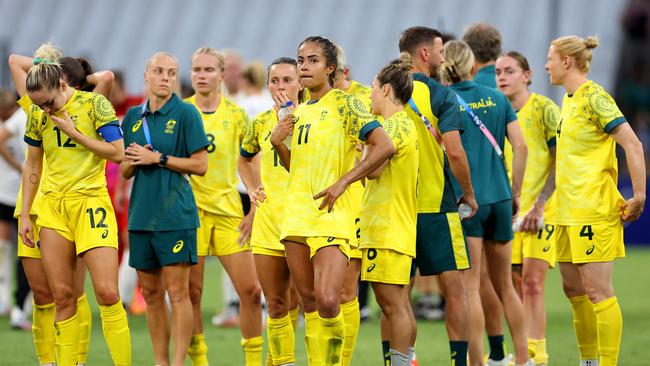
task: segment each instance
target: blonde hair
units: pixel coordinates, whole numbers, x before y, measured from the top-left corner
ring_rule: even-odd
[[[31,92],[43,89],[52,90],[58,88],[60,84],[60,80],[64,79],[63,71],[59,63],[59,59],[63,56],[61,50],[50,43],[45,43],[35,50],[33,64],[28,71],[26,79],[26,89]]]
[[[573,58],[576,62],[578,69],[586,73],[590,71],[590,63],[592,59],[592,50],[598,46],[599,41],[596,36],[589,36],[585,39],[574,35],[564,36],[551,41],[551,44],[559,54],[565,57],[567,56]]]
[[[155,53],[147,60],[145,68],[145,72],[148,71],[149,67],[153,61],[153,60],[157,58],[157,57],[164,56],[168,57],[174,60],[174,61],[178,66],[178,62],[175,56],[168,52],[161,51]]]
[[[344,69],[348,68],[347,60],[343,49],[339,44],[336,44],[337,58],[337,71],[342,72],[344,71]]]
[[[468,44],[462,41],[453,40],[448,42],[444,46],[444,58],[445,60],[440,67],[439,74],[442,81],[446,83],[456,83],[470,76],[471,71],[475,61],[474,54]]]
[[[248,80],[249,83],[258,89],[263,89],[265,85],[265,66],[263,62],[258,60],[254,60],[248,65],[243,72],[243,77]]]
[[[225,60],[224,56],[215,49],[210,47],[201,47],[195,51],[192,56],[192,58],[200,54],[206,54],[211,55],[217,58],[219,64],[219,68],[221,72],[224,72],[225,68]]]

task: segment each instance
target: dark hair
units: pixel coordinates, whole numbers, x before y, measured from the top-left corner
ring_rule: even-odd
[[[270,70],[272,66],[286,64],[291,65],[295,67],[297,72],[298,65],[297,61],[295,59],[288,57],[279,57],[272,61],[267,70],[267,84],[270,77]],[[299,91],[298,98],[299,102],[303,101],[304,95],[304,89]]]
[[[412,55],[416,52],[417,48],[424,43],[430,43],[436,38],[442,38],[442,34],[437,30],[422,26],[415,26],[404,30],[401,34],[399,42],[399,52],[407,52]]]
[[[82,89],[87,86],[86,79],[87,76],[93,73],[92,65],[86,59],[82,58],[62,57],[59,61],[67,83],[71,86],[77,89]]]
[[[299,48],[306,43],[316,43],[320,45],[326,62],[326,67],[334,65],[334,69],[332,73],[328,75],[328,78],[330,86],[334,86],[334,81],[336,74],[336,70],[338,62],[337,59],[337,52],[336,45],[330,40],[324,37],[318,36],[311,36],[308,37],[300,43]]]
[[[492,25],[485,23],[475,23],[465,29],[462,37],[464,42],[468,44],[475,56],[477,62],[481,63],[485,63],[496,60],[501,53],[501,44],[502,40],[500,32]]]
[[[413,66],[412,59],[409,53],[405,52],[401,52],[400,58],[392,61],[382,69],[376,77],[379,86],[389,84],[392,88],[395,95],[400,101],[403,104],[407,104],[412,95],[413,87],[413,79],[410,72]]]
[[[510,57],[514,59],[524,72],[529,71],[531,71],[528,60],[520,53],[516,51],[509,51],[502,56],[505,56]],[[527,85],[531,85],[533,81],[529,80],[527,84]]]

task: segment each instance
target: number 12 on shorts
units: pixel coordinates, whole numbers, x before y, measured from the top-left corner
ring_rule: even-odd
[[[105,209],[101,207],[99,207],[95,209],[89,208],[85,211],[88,213],[90,222],[90,227],[93,228],[106,228],[109,226],[104,222],[106,218],[106,214],[107,214]],[[100,216],[99,221],[95,222],[95,215]]]

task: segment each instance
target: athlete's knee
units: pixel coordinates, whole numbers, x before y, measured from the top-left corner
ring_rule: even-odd
[[[537,297],[543,295],[543,289],[544,283],[543,279],[537,276],[530,276],[528,275],[523,278],[523,292],[526,296],[533,297]]]
[[[120,299],[118,288],[115,284],[106,283],[95,287],[95,292],[97,300],[99,305],[105,306],[110,305],[117,303]]]
[[[179,284],[167,287],[167,291],[169,298],[170,304],[175,304],[189,299],[189,285],[185,284]]]
[[[50,304],[54,301],[54,297],[52,293],[48,284],[41,284],[37,285],[31,284],[31,289],[33,294],[34,304],[41,305]]]
[[[608,284],[604,284],[596,283],[593,284],[589,283],[585,283],[585,291],[591,302],[595,304],[602,301],[606,299],[614,296],[614,292],[612,287]]]
[[[256,282],[251,284],[240,290],[238,294],[242,303],[253,304],[258,305],[256,304],[261,304],[261,299],[262,291],[259,283]]]
[[[278,318],[282,316],[288,312],[290,304],[289,299],[287,299],[283,296],[274,294],[269,294],[266,298],[266,302],[268,310],[269,316],[273,318]]]
[[[203,287],[203,283],[190,283],[189,290],[189,294],[192,304],[200,304],[202,296]]]
[[[327,317],[333,317],[337,315],[340,310],[340,294],[334,291],[327,289],[317,290],[316,296],[316,300],[318,307],[319,312],[322,316]]]
[[[570,298],[584,295],[585,294],[585,290],[582,285],[583,284],[574,283],[571,281],[563,280],[562,284],[563,290],[564,294],[565,292],[566,297]]]
[[[60,311],[64,309],[75,308],[77,299],[74,295],[73,287],[66,284],[54,284],[53,289],[54,300],[57,310]]]
[[[164,304],[165,300],[165,292],[163,288],[142,286],[141,290],[142,294],[148,306],[154,306]]]

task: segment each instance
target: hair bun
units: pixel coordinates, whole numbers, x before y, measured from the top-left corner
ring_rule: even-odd
[[[406,71],[410,71],[413,67],[413,62],[412,58],[410,54],[406,52],[401,52],[399,56],[399,61],[397,65],[397,66]]]
[[[586,40],[585,39],[585,44],[588,49],[593,49],[597,47],[599,43],[599,41],[597,37],[595,36],[588,36]]]
[[[38,63],[54,64],[58,63],[58,60],[63,56],[62,52],[59,48],[55,46],[50,43],[45,43],[36,50],[34,54],[35,61],[38,61]]]

